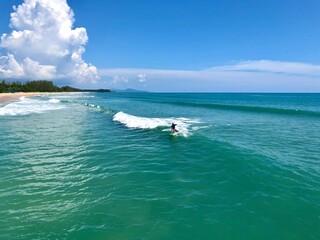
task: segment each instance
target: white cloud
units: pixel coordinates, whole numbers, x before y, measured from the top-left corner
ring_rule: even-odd
[[[24,76],[24,70],[18,62],[17,62],[12,54],[8,54],[7,56],[0,56],[0,75],[5,76],[10,78],[15,77],[19,77]]]
[[[74,15],[72,11],[65,0],[24,0],[24,3],[14,8],[14,12],[11,13],[10,26],[13,31],[9,34],[2,34],[0,43],[0,47],[4,49],[8,54],[0,57],[0,77],[5,78],[49,79],[70,79],[77,83],[95,83],[99,78],[96,67],[90,64],[85,63],[81,56],[85,50],[84,46],[88,41],[88,37],[85,28],[77,28],[73,29]]]
[[[177,70],[155,69],[100,69],[98,74],[107,79],[115,75],[123,76],[129,80],[132,85],[134,79],[142,73],[148,77],[148,90],[155,91],[197,91],[201,92],[208,91],[229,91],[233,92],[242,91],[277,92],[320,92],[320,65],[295,62],[284,62],[276,61],[262,60],[260,61],[246,61],[240,62],[230,65],[217,66],[212,68],[201,70]],[[142,85],[138,83],[130,87],[141,89]]]
[[[129,83],[128,78],[124,77],[125,76],[114,75],[110,81],[108,82],[108,86],[112,88],[116,88],[121,87]]]
[[[139,82],[144,83],[142,82],[146,82],[147,78],[147,75],[145,74],[138,74],[137,78]]]
[[[320,65],[309,64],[305,63],[293,62],[285,62],[277,61],[263,60],[258,61],[246,61],[240,62],[234,65],[230,65],[211,68],[210,71],[244,71],[265,72],[289,74],[300,75],[298,74],[305,75],[316,75],[320,76]]]

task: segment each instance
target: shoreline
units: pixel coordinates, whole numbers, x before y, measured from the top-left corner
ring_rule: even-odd
[[[53,94],[51,95],[58,94],[70,94],[70,92],[19,92],[17,93],[0,93],[0,104],[5,104],[19,100],[19,98],[24,97],[31,97],[37,95],[46,95]]]

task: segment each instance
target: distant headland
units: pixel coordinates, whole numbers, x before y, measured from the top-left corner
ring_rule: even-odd
[[[123,90],[119,89],[111,89],[112,92],[125,93],[146,93],[146,91],[137,90],[135,89],[128,88]]]

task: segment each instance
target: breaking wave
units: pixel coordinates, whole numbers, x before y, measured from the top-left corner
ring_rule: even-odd
[[[145,129],[166,128],[161,131],[170,131],[170,127],[172,123],[178,124],[177,125],[177,130],[179,131],[177,135],[180,135],[186,137],[190,135],[190,129],[192,129],[192,124],[199,123],[198,121],[186,118],[151,118],[135,116],[123,112],[119,112],[114,115],[113,120],[122,124],[129,128]]]
[[[10,116],[23,115],[27,115],[33,113],[40,113],[48,111],[62,109],[66,107],[60,103],[60,100],[56,99],[45,100],[37,100],[24,97],[20,97],[20,101],[10,103],[0,108],[0,116]]]

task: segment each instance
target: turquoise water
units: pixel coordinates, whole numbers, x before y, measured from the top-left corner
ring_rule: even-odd
[[[300,239],[320,239],[320,94],[169,94],[143,93],[139,94],[111,93],[85,93],[79,94],[42,96],[27,98],[0,107],[0,239]],[[177,123],[178,135],[172,136],[169,131],[172,122]]]

